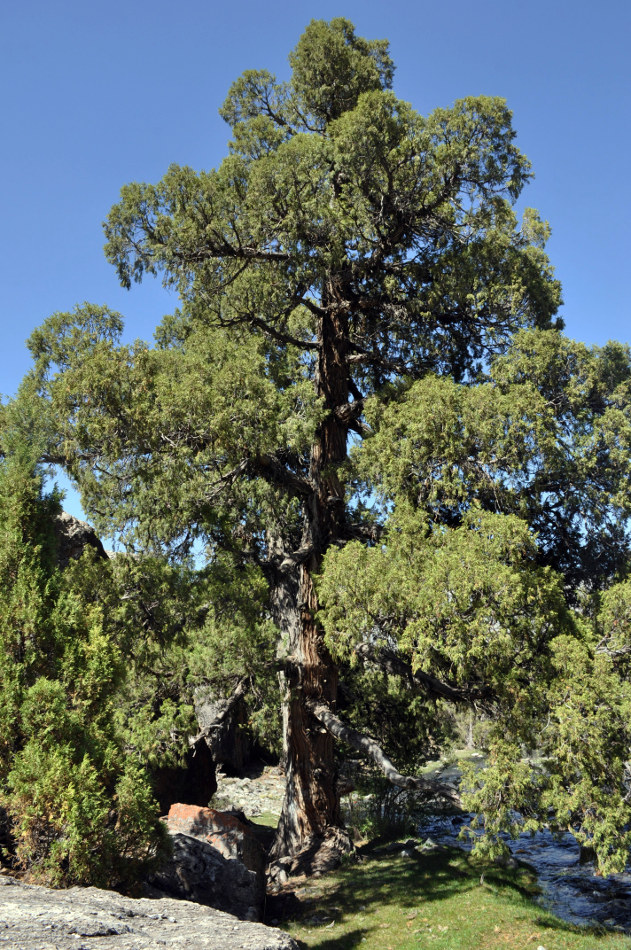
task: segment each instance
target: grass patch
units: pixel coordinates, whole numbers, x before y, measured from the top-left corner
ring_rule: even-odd
[[[265,827],[276,829],[279,819],[279,815],[268,811],[269,812],[263,812],[254,816],[249,816],[249,819],[253,824]]]
[[[290,892],[269,899],[267,919],[285,928],[305,948],[324,950],[423,950],[428,947],[434,950],[539,950],[631,950],[631,937],[603,929],[576,927],[565,923],[532,902],[537,889],[535,877],[525,869],[509,871],[473,858],[467,853],[452,849],[426,853],[413,851],[410,857],[396,853],[365,853],[327,876],[296,882]]]

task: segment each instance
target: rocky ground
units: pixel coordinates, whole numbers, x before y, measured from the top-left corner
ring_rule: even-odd
[[[284,772],[278,766],[252,766],[243,777],[231,777],[218,772],[216,777],[218,788],[210,806],[217,809],[234,809],[242,811],[249,818],[257,819],[261,817],[277,819],[280,815],[285,786]]]
[[[0,874],[0,946],[18,950],[88,950],[153,950],[159,948],[212,948],[216,950],[232,950],[237,947],[247,950],[296,950],[297,945],[288,935],[276,929],[238,919],[213,908],[184,900],[160,899],[130,899],[115,893],[92,888],[73,888],[61,891],[24,884],[6,874]],[[284,787],[284,775],[277,767],[261,766],[253,768],[242,778],[218,774],[218,791],[211,804],[218,809],[237,808],[251,818],[260,818],[272,825],[280,814]]]
[[[215,909],[186,901],[167,899],[133,899],[95,888],[74,888],[59,890],[27,885],[0,873],[0,946],[12,950],[135,950],[157,950],[182,948],[188,950],[236,950],[298,950],[297,944],[289,935],[277,929],[240,920]]]

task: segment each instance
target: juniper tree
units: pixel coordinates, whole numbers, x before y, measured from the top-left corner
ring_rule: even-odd
[[[281,82],[265,70],[248,70],[232,85],[221,111],[233,135],[224,161],[208,172],[173,165],[158,184],[128,184],[106,220],[106,252],[124,287],[156,274],[180,294],[180,308],[158,326],[155,346],[120,344],[121,317],[91,304],[53,317],[30,338],[36,366],[24,389],[40,398],[39,419],[54,433],[46,458],[62,463],[82,488],[85,508],[104,531],[124,533],[128,544],[179,558],[202,541],[209,564],[226,555],[237,570],[257,570],[268,586],[267,610],[279,630],[287,787],[274,853],[291,853],[341,827],[333,735],[355,740],[336,714],[339,669],[319,621],[316,583],[326,552],[375,544],[383,527],[349,465],[349,447],[371,435],[367,405],[387,402],[415,381],[443,377],[468,386],[519,329],[559,327],[560,290],[544,250],[547,227],[532,210],[519,222],[512,207],[531,175],[529,163],[515,146],[510,112],[501,98],[466,98],[423,117],[391,91],[394,69],[386,42],[361,39],[347,20],[311,21],[290,57],[291,78]],[[437,677],[420,678],[429,695],[442,695],[452,688]],[[373,743],[368,749],[396,781],[407,781]],[[451,698],[467,700],[466,690],[454,685]],[[358,570],[351,559],[347,566],[349,584]]]
[[[98,598],[98,588],[115,590],[105,567],[97,565],[90,552],[63,572],[59,569],[55,520],[60,510],[58,494],[44,492],[43,473],[37,464],[37,452],[34,446],[4,429],[2,443],[4,456],[0,461],[0,785],[0,808],[6,817],[12,848],[3,857],[33,878],[54,883],[94,883],[106,886],[129,886],[169,852],[142,762],[125,752],[125,740],[115,716],[118,692],[125,676],[125,654],[130,637],[108,623],[107,598]]]

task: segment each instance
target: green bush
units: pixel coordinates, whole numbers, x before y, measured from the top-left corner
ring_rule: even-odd
[[[94,595],[94,574],[108,572],[107,562],[97,563],[90,552],[63,574],[57,566],[54,518],[60,507],[56,495],[44,496],[41,475],[27,446],[13,446],[0,463],[0,748],[0,807],[8,818],[12,847],[3,857],[32,878],[57,885],[79,883],[127,887],[165,856],[169,846],[143,768],[125,752],[122,731],[115,720],[118,693],[125,679],[123,636],[108,624],[105,611]]]

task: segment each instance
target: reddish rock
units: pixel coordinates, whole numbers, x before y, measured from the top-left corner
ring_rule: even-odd
[[[208,843],[227,859],[235,859],[241,861],[247,869],[253,871],[263,879],[265,864],[265,853],[259,841],[249,828],[233,815],[208,808],[178,803],[171,806],[166,820],[169,831],[172,835],[183,834]]]
[[[174,846],[174,853],[170,863],[153,878],[154,885],[171,894],[210,905],[234,914],[242,919],[260,919],[265,898],[265,851],[252,830],[235,816],[209,808],[180,803],[171,806],[166,821]]]

